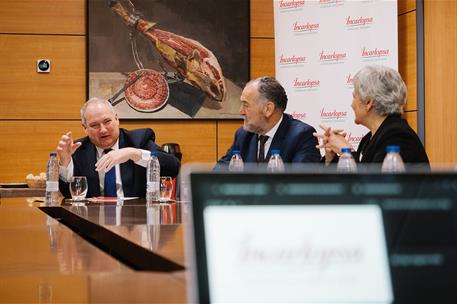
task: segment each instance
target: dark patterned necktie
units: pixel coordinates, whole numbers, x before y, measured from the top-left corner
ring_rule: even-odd
[[[115,166],[113,166],[109,171],[105,173],[104,184],[104,196],[111,197],[115,197],[117,196],[116,185],[116,179]],[[108,149],[104,150],[105,154],[109,153],[113,149]]]
[[[263,135],[259,136],[259,149],[258,158],[258,162],[265,162],[265,144],[269,137],[270,136],[266,136]]]

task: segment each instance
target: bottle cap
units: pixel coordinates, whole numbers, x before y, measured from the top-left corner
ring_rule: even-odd
[[[234,150],[233,149],[232,154],[236,155],[234,154],[240,154],[240,150]]]
[[[150,156],[157,156],[157,152],[156,151],[152,151],[150,154]]]
[[[56,156],[57,155],[56,152],[52,152],[51,151],[50,156]]]
[[[392,146],[387,146],[386,149],[387,152],[400,152],[400,147],[395,145],[390,145]]]
[[[341,152],[344,153],[351,153],[352,149],[350,148],[341,148]]]
[[[280,150],[272,150],[271,153],[273,155],[275,155],[280,154]]]

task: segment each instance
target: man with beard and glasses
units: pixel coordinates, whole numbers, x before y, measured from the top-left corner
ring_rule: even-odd
[[[280,150],[280,155],[284,162],[291,163],[319,162],[320,158],[320,154],[318,149],[316,149],[317,141],[313,136],[314,128],[300,120],[294,119],[291,115],[284,113],[287,105],[287,96],[285,90],[277,80],[271,77],[260,77],[247,83],[241,94],[241,100],[240,113],[244,119],[244,125],[236,131],[234,141],[232,145],[224,156],[216,163],[216,169],[221,169],[228,165],[233,154],[233,150],[239,150],[242,158],[245,163],[261,163],[268,162],[272,150]]]

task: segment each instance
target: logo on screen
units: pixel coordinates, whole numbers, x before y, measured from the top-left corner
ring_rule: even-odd
[[[294,111],[294,112],[290,114],[293,118],[301,120],[299,119],[305,119],[307,117],[307,113],[302,112],[298,112]]]
[[[279,3],[279,9],[282,11],[286,11],[295,9],[299,8],[304,7],[305,3],[305,0],[280,0]]]
[[[292,28],[293,28],[293,32],[297,35],[306,34],[317,33],[319,29],[320,25],[319,23],[312,23],[308,22],[304,23],[300,23],[296,21],[293,25]]]
[[[353,81],[353,77],[351,73],[350,73],[346,76],[345,81],[345,83],[347,88],[352,90],[354,86]]]
[[[294,82],[293,80],[293,87],[295,90],[296,91],[317,91],[320,86],[320,80],[312,80],[308,78],[309,79],[303,80],[299,80],[298,78],[295,78]]]
[[[368,49],[364,46],[361,52],[361,57],[363,61],[379,61],[386,60],[389,56],[390,50],[388,49],[380,49],[376,48],[372,49]]]
[[[350,143],[354,145],[358,145],[362,139],[364,135],[365,134],[358,135],[351,133],[349,133],[347,137],[347,139]]]
[[[285,67],[288,66],[302,66],[306,61],[306,57],[304,56],[294,56],[296,55],[288,56],[284,56],[282,53],[279,60],[280,65]]]
[[[324,108],[322,108],[320,114],[321,122],[342,122],[346,120],[348,113],[347,115],[347,111],[339,111],[335,109],[331,110],[327,110]]]
[[[372,17],[363,17],[363,16],[352,18],[354,17],[348,16],[346,19],[346,26],[348,30],[362,29],[369,28],[372,23],[373,25],[374,18]]]
[[[344,63],[347,58],[347,53],[340,53],[335,51],[326,53],[325,51],[321,51],[319,54],[319,58],[321,65],[336,64],[340,64]]]
[[[236,255],[238,261],[244,265],[263,263],[273,263],[273,265],[305,265],[312,268],[308,269],[328,269],[337,265],[339,267],[357,264],[361,263],[365,258],[365,249],[359,244],[349,244],[323,246],[316,242],[311,240],[306,235],[296,241],[297,242],[287,243],[282,246],[272,246],[259,241],[256,236],[246,232],[245,234],[240,236],[236,245],[238,252]]]

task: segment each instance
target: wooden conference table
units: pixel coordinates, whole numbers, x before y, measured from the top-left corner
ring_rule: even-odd
[[[45,189],[39,188],[6,188],[0,187],[0,199],[2,198],[15,197],[27,197],[40,196],[44,196],[45,194]]]
[[[90,204],[86,206],[77,206],[65,205],[53,207],[47,207],[31,198],[0,198],[0,303],[9,303],[171,303],[186,302],[186,278],[182,224],[163,224],[170,221],[169,212],[176,212],[174,221],[182,221],[179,216],[185,208],[185,204],[177,203],[171,209],[167,206],[146,207],[144,201],[126,201],[122,204]]]

